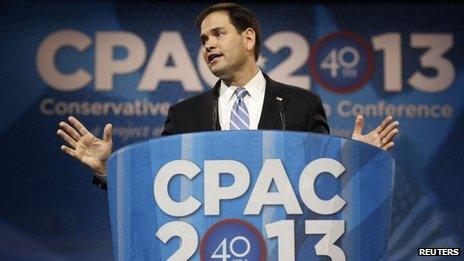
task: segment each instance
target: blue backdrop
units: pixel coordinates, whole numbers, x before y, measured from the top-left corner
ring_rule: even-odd
[[[58,123],[69,115],[76,115],[94,133],[100,135],[105,122],[113,123],[115,148],[158,136],[169,105],[208,89],[215,81],[199,57],[199,31],[192,25],[196,15],[209,4],[180,2],[124,3],[103,2],[0,2],[0,81],[1,85],[0,152],[1,179],[0,186],[0,256],[18,259],[45,259],[98,260],[112,258],[107,194],[91,184],[91,172],[59,151],[61,142],[56,133]],[[356,113],[364,114],[369,131],[388,114],[393,114],[400,123],[401,131],[392,154],[396,162],[396,172],[389,254],[391,260],[417,258],[417,247],[463,247],[464,223],[463,163],[464,127],[463,99],[464,71],[463,55],[464,41],[462,33],[464,5],[413,4],[315,5],[290,3],[265,5],[249,3],[248,7],[256,13],[262,28],[262,52],[258,62],[262,70],[275,79],[312,90],[322,96],[332,134],[346,137],[350,135]]]

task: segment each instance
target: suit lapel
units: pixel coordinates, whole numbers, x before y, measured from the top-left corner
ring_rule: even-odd
[[[266,85],[264,101],[261,115],[260,120],[258,125],[258,129],[281,129],[280,113],[279,108],[278,102],[276,98],[280,97],[282,89],[272,80],[265,74],[264,75],[266,81]],[[284,98],[284,106],[286,102]]]
[[[266,85],[265,94],[262,111],[257,129],[281,129],[281,124],[279,106],[276,98],[280,97],[284,98],[284,102],[283,106],[285,110],[287,100],[282,95],[282,88],[265,74],[263,73],[266,80]],[[205,93],[202,98],[201,101],[196,104],[195,108],[201,127],[202,131],[213,131],[213,117],[215,117],[215,130],[221,130],[218,114],[218,102],[219,90],[221,82],[219,80],[215,85],[213,89]]]
[[[215,130],[221,130],[218,114],[218,97],[219,95],[220,79],[215,85],[213,89],[205,93],[202,97],[201,102],[198,102],[195,107],[198,119],[200,119],[200,125],[202,131],[213,131],[213,117],[215,117]]]

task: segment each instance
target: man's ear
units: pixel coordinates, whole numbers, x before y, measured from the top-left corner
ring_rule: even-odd
[[[251,28],[247,28],[246,30],[242,32],[242,34],[246,50],[248,51],[252,51],[254,49],[256,40],[256,35],[255,31]]]

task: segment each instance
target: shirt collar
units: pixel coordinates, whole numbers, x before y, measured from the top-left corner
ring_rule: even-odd
[[[258,67],[258,71],[256,74],[248,83],[243,86],[248,92],[250,96],[252,99],[257,101],[262,93],[265,89],[266,82],[264,77],[260,69]],[[232,85],[228,86],[221,79],[221,83],[219,93],[220,97],[224,99],[226,101],[230,101],[234,96],[235,91],[237,87]]]

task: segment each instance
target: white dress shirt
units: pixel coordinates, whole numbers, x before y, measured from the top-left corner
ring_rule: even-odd
[[[266,81],[261,71],[258,69],[257,74],[243,87],[247,90],[248,94],[243,98],[249,114],[249,125],[251,130],[257,130],[262,110],[264,100]],[[221,83],[219,92],[218,107],[219,121],[221,126],[221,130],[230,130],[230,119],[234,103],[236,102],[237,98],[235,94],[236,86],[227,86],[222,80]]]

